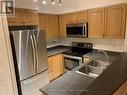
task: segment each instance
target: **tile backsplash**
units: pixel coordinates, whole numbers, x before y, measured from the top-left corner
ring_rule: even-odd
[[[72,41],[73,43],[73,41],[80,42],[89,42],[93,43],[94,49],[102,49],[112,51],[116,51],[123,52],[124,50],[124,46],[125,40],[123,39],[109,39],[95,38],[74,38],[68,37],[70,38],[63,38],[61,41],[61,43],[70,45]]]

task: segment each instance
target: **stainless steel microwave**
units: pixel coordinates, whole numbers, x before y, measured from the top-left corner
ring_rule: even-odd
[[[88,37],[88,23],[78,23],[76,24],[67,24],[66,27],[66,32],[68,37]]]

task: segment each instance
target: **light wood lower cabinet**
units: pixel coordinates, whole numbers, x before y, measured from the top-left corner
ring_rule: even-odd
[[[113,94],[114,95],[127,95],[127,81]]]
[[[62,54],[57,54],[59,55],[55,55],[53,56],[48,58],[48,65],[49,77],[50,81],[51,81],[56,78],[63,74],[64,68],[63,67],[63,63]]]

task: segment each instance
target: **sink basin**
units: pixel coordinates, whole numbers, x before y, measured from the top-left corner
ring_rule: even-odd
[[[98,68],[87,65],[85,65],[78,70],[76,72],[83,75],[89,76],[95,78],[96,78],[103,72],[104,68]]]
[[[94,61],[89,62],[88,65],[91,66],[95,67],[106,68],[107,67],[109,63],[108,62],[98,61],[92,60]]]

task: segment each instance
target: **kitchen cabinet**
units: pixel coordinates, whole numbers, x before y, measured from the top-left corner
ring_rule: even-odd
[[[88,15],[88,20],[89,24],[88,22],[88,28],[89,32],[88,33],[88,37],[103,37],[104,35],[104,9],[103,8],[101,9],[97,9],[89,10]]]
[[[48,65],[49,77],[50,81],[51,81],[56,78],[63,74],[64,71],[63,64],[62,54],[57,54],[59,55],[55,55],[48,58]]]
[[[127,81],[113,94],[114,95],[127,95]]]
[[[15,73],[13,60],[11,59],[13,59],[12,54],[11,46],[9,37],[9,33],[8,29],[7,20],[5,16],[2,17],[2,15],[0,12],[0,95],[18,95],[18,93],[16,79]]]
[[[46,29],[46,15],[42,13],[40,13],[38,14],[39,24],[39,29],[44,30]]]
[[[59,25],[60,29],[59,27],[60,31],[60,37],[66,37],[66,16],[64,15],[60,15],[59,18]]]
[[[38,25],[38,16],[37,12],[29,9],[23,9],[17,8],[15,9],[15,13],[14,17],[8,17],[8,25],[11,26],[17,26],[30,25]]]
[[[115,6],[104,8],[89,10],[88,15],[89,33],[88,33],[89,35],[87,36],[92,37],[97,37],[102,38],[100,37],[107,38],[124,38],[125,34],[125,30],[126,14],[126,5],[118,5],[116,6]]]
[[[47,39],[55,38],[59,38],[59,28],[58,25],[59,27],[58,20],[58,16],[56,15],[46,15],[46,31]]]
[[[105,8],[105,37],[108,38],[124,38],[125,36],[125,29],[126,15],[126,5],[117,5],[119,6],[114,6]]]
[[[27,9],[22,9],[21,22],[23,25],[38,25],[38,13],[36,11]]]
[[[8,16],[8,20],[7,18],[8,22],[9,27],[10,26],[14,26],[21,25],[21,17],[22,9],[20,9],[16,8],[15,11],[15,15],[11,17]]]
[[[87,11],[79,11],[81,12],[77,12],[66,14],[66,24],[75,23],[87,22],[88,18],[88,14]]]

